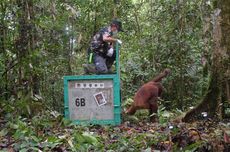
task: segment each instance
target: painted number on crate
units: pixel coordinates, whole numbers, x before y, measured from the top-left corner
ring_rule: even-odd
[[[86,105],[85,100],[85,98],[79,98],[77,97],[75,101],[75,104],[77,107],[84,106]]]

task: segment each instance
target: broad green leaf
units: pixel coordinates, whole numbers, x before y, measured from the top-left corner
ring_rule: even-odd
[[[91,134],[87,132],[85,132],[82,134],[86,141],[86,142],[91,144],[96,145],[98,142],[97,138],[95,137]]]
[[[3,137],[7,135],[8,131],[9,130],[5,128],[1,130],[0,133],[0,137]]]

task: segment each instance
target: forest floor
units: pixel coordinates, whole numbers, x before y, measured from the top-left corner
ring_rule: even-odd
[[[156,151],[196,151],[200,152],[207,151],[219,152],[226,151],[226,152],[230,151],[230,125],[229,120],[227,121],[218,122],[208,118],[201,121],[197,121],[192,123],[173,122],[167,121],[170,119],[160,117],[159,123],[150,123],[146,117],[139,114],[135,116],[124,116],[122,124],[115,126],[105,125],[107,126],[93,125],[75,125],[62,117],[64,116],[55,112],[47,111],[45,113],[34,116],[32,118],[14,117],[5,115],[0,117],[0,151],[14,152],[17,151],[23,152],[32,151],[40,151],[38,152],[49,151],[65,152],[74,151],[107,151],[111,152],[116,151],[120,152],[135,151],[149,152]]]

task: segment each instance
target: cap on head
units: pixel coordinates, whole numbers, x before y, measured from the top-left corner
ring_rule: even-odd
[[[114,19],[113,21],[112,19],[111,25],[116,25],[118,29],[118,31],[122,31],[123,32],[122,26],[122,22],[120,20],[116,19]]]

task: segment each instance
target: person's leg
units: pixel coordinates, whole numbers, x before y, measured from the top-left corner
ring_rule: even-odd
[[[108,70],[111,70],[111,68],[116,58],[116,56],[115,51],[112,57],[108,57],[106,60],[106,65]]]
[[[92,50],[89,48],[87,50],[87,59],[88,61],[87,62],[89,63],[85,64],[82,65],[84,69],[84,74],[91,74],[96,73],[95,64],[94,66],[93,59],[93,55],[94,57],[93,53],[94,54]]]
[[[98,74],[103,74],[108,73],[108,69],[106,63],[106,59],[103,57],[97,54],[95,54],[94,58],[94,62],[96,69],[96,70]]]
[[[95,67],[95,65],[93,64],[84,64],[82,65],[84,69],[84,73],[85,72],[84,74],[94,74],[97,73]]]

